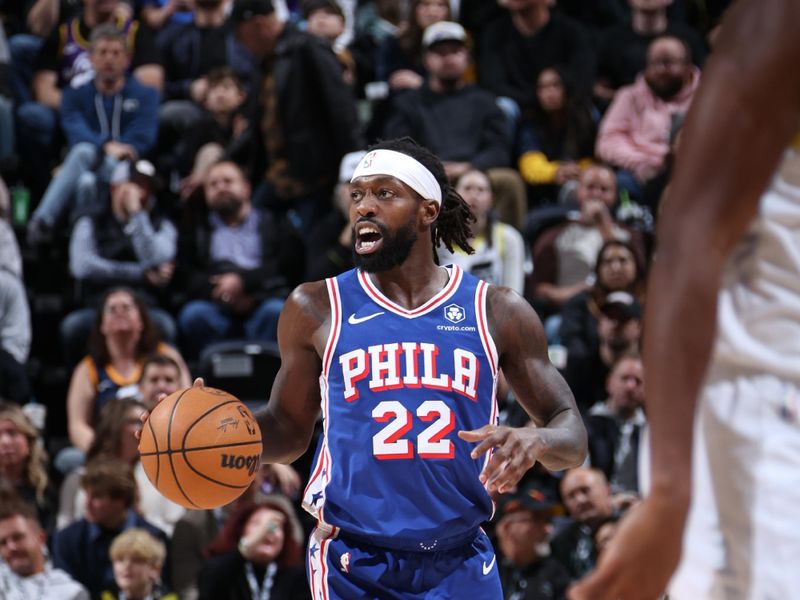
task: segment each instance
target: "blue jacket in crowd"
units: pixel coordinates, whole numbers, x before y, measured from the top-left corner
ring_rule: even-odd
[[[99,147],[109,141],[114,141],[129,144],[135,148],[139,156],[146,155],[156,144],[158,124],[159,93],[154,89],[143,85],[130,76],[119,93],[111,96],[106,96],[98,91],[93,81],[77,88],[66,88],[63,93],[61,107],[61,124],[70,147],[80,142],[89,142]]]

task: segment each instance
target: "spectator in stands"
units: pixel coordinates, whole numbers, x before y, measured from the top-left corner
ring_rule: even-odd
[[[617,532],[619,525],[619,517],[613,516],[607,519],[604,523],[597,528],[594,537],[597,555],[599,560],[601,556]]]
[[[39,433],[21,408],[15,405],[0,401],[0,481],[5,481],[12,485],[20,499],[36,509],[38,516],[38,521],[48,532],[53,528],[57,500],[49,480],[48,473],[47,455]]]
[[[430,26],[425,32],[423,39],[423,62],[429,74],[424,85],[397,97],[383,133],[386,138],[409,136],[441,157],[448,177],[453,181],[472,168],[487,170],[497,190],[496,205],[513,226],[518,226],[527,204],[524,188],[518,172],[510,169],[512,145],[505,118],[493,95],[468,82],[466,76],[469,60],[466,33],[459,24],[443,20]]]
[[[561,12],[582,23],[587,27],[596,39],[598,34],[612,26],[625,22],[628,18],[624,0],[595,0],[588,2],[581,0],[558,0],[557,9]]]
[[[229,68],[247,89],[256,66],[252,58],[236,39],[234,30],[226,19],[227,0],[194,0],[193,5],[193,17],[190,21],[176,26],[169,32],[162,51],[165,70],[164,103],[160,110],[159,154],[169,153],[183,144],[183,136],[200,126],[203,105],[209,90],[209,73],[218,68]],[[159,165],[162,170],[170,165]]]
[[[553,557],[566,567],[572,579],[578,579],[587,573],[594,567],[597,557],[593,536],[596,529],[607,518],[613,514],[614,510],[610,486],[601,470],[579,467],[570,470],[563,476],[560,488],[562,500],[571,519],[551,541]]]
[[[14,89],[13,97],[19,102],[26,102],[31,100],[30,84],[34,62],[44,40],[59,23],[67,20],[73,16],[77,0],[64,2],[53,0],[5,0],[0,2],[0,10],[3,14],[3,28],[8,38]]]
[[[211,165],[225,157],[240,162],[239,156],[246,147],[248,122],[241,110],[246,98],[246,92],[240,80],[232,70],[226,67],[212,69],[206,77],[208,89],[202,102],[202,112],[197,125],[184,132],[181,142],[172,151],[175,155],[176,165],[181,175],[185,176],[181,183],[180,194],[182,199],[186,200],[202,187],[205,174]]]
[[[606,384],[608,396],[604,402],[592,406],[585,420],[589,442],[589,459],[592,466],[603,471],[610,484],[613,493],[639,493],[638,470],[639,443],[642,430],[646,423],[643,409],[645,393],[644,388],[644,374],[642,362],[639,354],[624,354],[612,366]]]
[[[530,201],[535,205],[558,200],[561,186],[576,186],[582,170],[589,165],[593,156],[599,116],[586,97],[574,84],[569,73],[561,67],[547,67],[540,72],[536,84],[536,95],[530,116],[523,119],[520,128],[518,147],[520,173],[527,184],[533,187]]]
[[[28,243],[36,245],[48,239],[56,223],[69,209],[77,190],[81,187],[94,190],[98,179],[107,182],[114,167],[122,160],[136,160],[151,150],[156,142],[158,93],[125,73],[130,60],[125,33],[110,24],[99,26],[92,31],[91,46],[92,79],[83,85],[66,89],[61,99],[61,121],[70,149],[58,173],[51,183],[28,224]]]
[[[42,598],[64,600],[89,600],[90,596],[85,588],[61,569],[55,568],[49,563],[46,553],[46,536],[31,506],[21,501],[11,502],[0,502],[0,556],[6,568],[0,567],[0,596],[5,600],[31,600]]]
[[[302,547],[297,543],[292,530],[292,523],[296,516],[290,513],[289,505],[265,499],[257,503],[241,506],[231,515],[217,538],[207,549],[211,558],[207,561],[199,575],[199,600],[214,600],[223,597],[233,600],[249,600],[260,595],[299,600],[312,598],[303,568]]]
[[[178,316],[178,323],[184,350],[193,361],[209,343],[240,337],[253,340],[276,341],[278,317],[289,289],[285,265],[290,259],[284,233],[278,227],[271,214],[252,205],[249,185],[240,167],[234,163],[225,161],[213,165],[207,173],[204,187],[207,214],[201,214],[197,221],[181,232],[176,284],[188,294],[190,301],[183,306]]]
[[[648,46],[645,70],[638,75],[635,83],[619,90],[601,122],[596,145],[596,153],[599,158],[624,171],[620,175],[623,186],[635,195],[639,193],[641,186],[657,174],[664,166],[664,162],[669,150],[669,134],[674,113],[686,113],[700,80],[700,70],[692,65],[690,51],[685,41],[670,35],[656,37]]]
[[[272,502],[280,502],[287,505],[286,510],[287,514],[294,514],[290,501],[286,496],[296,497],[295,486],[298,491],[301,482],[298,473],[290,465],[263,465],[250,487],[232,503],[213,510],[187,510],[183,517],[177,522],[172,537],[172,561],[173,586],[182,600],[198,600],[198,576],[207,558],[206,549],[218,536],[228,518],[242,507],[258,503],[267,496]],[[292,529],[296,543],[302,547],[304,535],[299,520],[293,519]],[[269,483],[273,490],[280,490],[281,494],[271,493],[265,496],[265,483]]]
[[[182,507],[172,502],[159,493],[148,478],[140,461],[136,433],[141,431],[142,426],[140,418],[147,409],[145,405],[137,400],[123,399],[112,399],[103,407],[95,430],[96,436],[86,455],[86,459],[89,463],[98,458],[109,458],[118,460],[133,468],[137,486],[137,512],[168,535],[172,533],[175,523],[181,518],[185,511]],[[85,470],[81,467],[69,473],[61,485],[57,527],[61,529],[85,516],[86,512],[86,494],[79,484]],[[177,383],[170,392],[178,390]],[[156,357],[169,359],[161,355],[154,355]]]
[[[143,22],[149,27],[155,31],[160,31],[170,29],[192,21],[193,16],[192,11],[194,4],[192,0],[143,0],[141,8],[141,17]],[[159,35],[159,39],[169,39],[169,35],[173,31],[167,31],[165,36]]]
[[[163,83],[163,71],[152,33],[147,27],[130,18],[130,6],[119,0],[106,0],[102,2],[83,0],[84,5],[81,14],[62,23],[46,39],[35,61],[32,83],[33,101],[22,104],[17,110],[19,146],[23,166],[28,165],[32,182],[47,183],[47,177],[43,175],[43,166],[47,168],[56,157],[60,145],[57,134],[58,114],[62,101],[62,91],[69,87],[80,87],[94,78],[94,66],[89,58],[91,34],[94,28],[104,24],[112,24],[124,33],[130,58],[129,66],[131,73],[140,83],[160,90]]]
[[[524,113],[534,104],[538,74],[545,68],[554,65],[561,65],[570,72],[580,89],[589,90],[594,79],[595,63],[589,36],[581,24],[552,10],[550,0],[497,0],[508,12],[486,26],[481,40],[478,60],[480,84],[498,96],[511,99]]]
[[[309,231],[315,222],[330,209],[330,201],[341,159],[346,153],[363,147],[354,98],[342,75],[341,67],[330,47],[321,39],[296,29],[293,25],[282,21],[275,12],[271,0],[235,0],[231,16],[238,38],[260,62],[260,84],[255,87],[257,109],[249,117],[255,143],[250,170],[250,180],[258,186],[256,204],[267,206],[278,214],[288,214],[299,231]]]
[[[141,398],[141,402],[145,405],[146,409],[152,411],[156,405],[161,394],[168,395],[180,389],[181,379],[181,368],[175,360],[163,354],[153,354],[146,359],[143,365],[139,382],[139,391]]]
[[[578,406],[583,413],[590,407],[606,398],[606,384],[611,368],[619,358],[628,354],[638,352],[640,344],[642,307],[631,294],[623,291],[607,294],[597,319],[597,328],[598,344],[594,352],[568,354],[564,376],[574,395]]]
[[[550,556],[549,540],[552,533],[552,520],[558,504],[547,498],[543,492],[533,487],[500,499],[499,519],[495,528],[499,552],[498,567],[505,600],[545,600],[553,598],[563,598],[571,578],[565,567]]]
[[[181,387],[189,387],[191,383],[187,367],[179,353],[172,347],[160,342],[144,301],[129,289],[116,287],[110,290],[104,295],[90,335],[88,355],[80,362],[73,372],[67,398],[68,429],[70,440],[75,447],[84,452],[89,448],[95,437],[94,428],[102,408],[112,398],[135,397],[143,363],[147,356],[155,352],[167,355],[181,366]]]
[[[0,21],[0,168],[3,168],[14,155],[15,150],[14,113],[14,98],[11,83],[11,54],[3,23]]]
[[[426,70],[422,59],[424,50],[423,33],[431,25],[439,22],[454,20],[448,0],[413,0],[409,8],[410,17],[407,25],[397,37],[388,37],[379,48],[375,72],[376,80],[388,82],[391,89],[397,91],[419,88],[423,83]]]
[[[467,82],[465,76],[469,61],[469,53],[466,46],[466,33],[461,25],[446,20],[430,26],[424,33],[422,60],[429,74],[424,85],[397,98],[394,109],[384,131],[384,136],[392,138],[409,136],[441,157],[448,177],[453,181],[472,168],[485,169],[510,166],[511,143],[507,136],[503,114],[491,94]]]
[[[474,254],[467,254],[458,247],[452,252],[442,245],[437,250],[439,260],[441,265],[456,264],[466,271],[491,283],[508,287],[523,294],[525,253],[524,242],[520,233],[509,225],[498,221],[493,212],[493,194],[489,177],[482,171],[474,169],[466,172],[458,178],[455,188],[468,204],[476,219],[471,228],[470,244],[474,250]]]
[[[696,30],[679,20],[671,19],[666,10],[673,0],[628,0],[631,12],[630,19],[616,23],[603,32],[598,50],[598,73],[594,88],[595,96],[609,102],[619,88],[633,83],[637,75],[645,69],[647,49],[650,43],[658,36],[669,35],[682,39],[689,47],[694,64],[702,68],[706,53],[706,46],[702,38]]]
[[[125,162],[118,163],[111,175],[109,192],[103,185],[100,192],[109,194],[77,219],[70,237],[69,252],[70,273],[76,279],[77,289],[76,296],[84,306],[69,314],[60,325],[62,339],[70,368],[84,355],[88,335],[96,314],[95,306],[104,292],[113,286],[126,285],[147,299],[150,305],[167,302],[166,294],[174,269],[174,261],[177,250],[177,230],[159,209],[153,190],[154,166],[147,161]],[[154,306],[149,310],[164,339],[173,342],[176,338],[176,328],[172,317],[164,310]]]
[[[598,322],[609,294],[622,291],[642,301],[643,297],[645,274],[644,260],[631,243],[620,240],[611,240],[605,242],[598,253],[594,274],[594,282],[590,288],[570,298],[561,309],[561,323],[558,332],[558,338],[567,351],[567,360],[572,357],[579,360],[584,357],[596,355],[599,349]]]
[[[162,531],[137,514],[133,509],[136,496],[136,483],[131,467],[117,460],[100,458],[87,465],[86,470],[81,479],[81,485],[86,493],[86,517],[56,532],[52,542],[53,566],[63,569],[87,588],[94,598],[98,598],[103,590],[113,589],[114,584],[113,569],[109,549],[114,538],[123,531],[141,527],[162,542],[167,543],[167,537]]]
[[[549,227],[538,236],[534,243],[533,253],[532,299],[541,304],[543,313],[558,310],[573,296],[589,289],[599,250],[604,243],[612,240],[633,241],[638,246],[642,246],[641,236],[617,224],[613,216],[613,209],[617,201],[617,188],[614,173],[608,166],[592,165],[582,171],[576,193],[580,210],[576,215],[569,214],[566,221]]]
[[[7,220],[0,218],[0,396],[21,404],[30,400],[31,392],[27,371],[27,362],[32,339],[30,310],[22,274],[22,261],[19,247],[13,230]]]
[[[305,0],[302,4],[304,17],[306,21],[306,31],[328,42],[334,50],[343,70],[343,78],[348,85],[352,85],[355,80],[355,63],[352,55],[346,47],[337,48],[337,42],[346,30],[346,19],[343,9],[336,0]]]
[[[144,529],[133,528],[125,531],[116,537],[110,547],[109,554],[112,562],[115,585],[114,590],[104,590],[100,600],[179,600],[175,593],[165,593],[161,584],[161,572],[166,559],[166,546],[161,540],[157,539]]]
[[[321,219],[310,234],[306,256],[306,266],[305,281],[312,281],[333,277],[353,267],[352,253],[353,249],[353,230],[349,220],[350,196],[350,180],[357,165],[365,155],[366,151],[355,151],[344,156],[341,162],[338,182],[334,192],[333,203],[334,209]]]

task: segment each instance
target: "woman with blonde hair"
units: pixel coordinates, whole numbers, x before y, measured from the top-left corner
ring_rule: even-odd
[[[179,600],[175,593],[164,593],[160,580],[160,573],[166,557],[166,548],[163,542],[155,538],[144,529],[131,528],[118,535],[111,544],[109,554],[112,562],[114,579],[117,587],[116,591],[106,590],[101,593],[101,600]]]
[[[36,507],[40,522],[47,531],[51,531],[55,505],[55,495],[49,481],[47,470],[48,457],[37,430],[23,411],[18,405],[0,401],[0,480],[6,481],[15,488],[21,499]]]

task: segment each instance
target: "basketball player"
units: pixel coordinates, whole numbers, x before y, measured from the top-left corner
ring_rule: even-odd
[[[683,553],[683,559],[669,587],[670,599],[741,598],[796,598],[800,589],[800,574],[795,563],[800,553],[800,424],[798,420],[800,369],[800,154],[797,133],[800,129],[800,34],[800,3],[795,0],[747,0],[731,8],[686,122],[675,172],[660,221],[658,248],[647,296],[645,348],[648,416],[652,435],[652,489],[648,498],[628,516],[600,561],[597,571],[572,591],[571,599],[654,599],[664,590]]]
[[[586,453],[585,433],[570,390],[549,361],[542,326],[528,302],[508,289],[486,284],[455,267],[439,267],[433,260],[437,242],[468,247],[470,210],[449,184],[440,160],[407,138],[378,144],[362,159],[353,176],[350,209],[356,269],[329,280],[303,284],[288,299],[278,327],[282,363],[266,411],[259,415],[266,462],[292,462],[307,449],[321,407],[324,429],[303,504],[319,520],[308,549],[308,574],[314,600],[369,598],[503,598],[494,553],[479,525],[493,514],[490,492],[508,491],[537,460],[551,470],[581,465]],[[497,426],[496,381],[501,368],[537,427],[513,428]]]

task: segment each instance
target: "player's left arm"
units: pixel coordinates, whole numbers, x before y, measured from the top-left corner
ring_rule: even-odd
[[[564,379],[549,361],[546,339],[541,323],[535,312],[523,298],[508,288],[491,286],[487,295],[487,310],[490,330],[498,352],[501,367],[518,401],[530,416],[536,426],[516,428],[489,424],[477,430],[458,432],[461,439],[480,442],[472,452],[474,458],[494,447],[493,457],[480,476],[489,490],[503,492],[513,487],[535,462],[540,462],[548,469],[557,470],[578,466],[584,461],[587,451],[586,433],[572,394]]]

